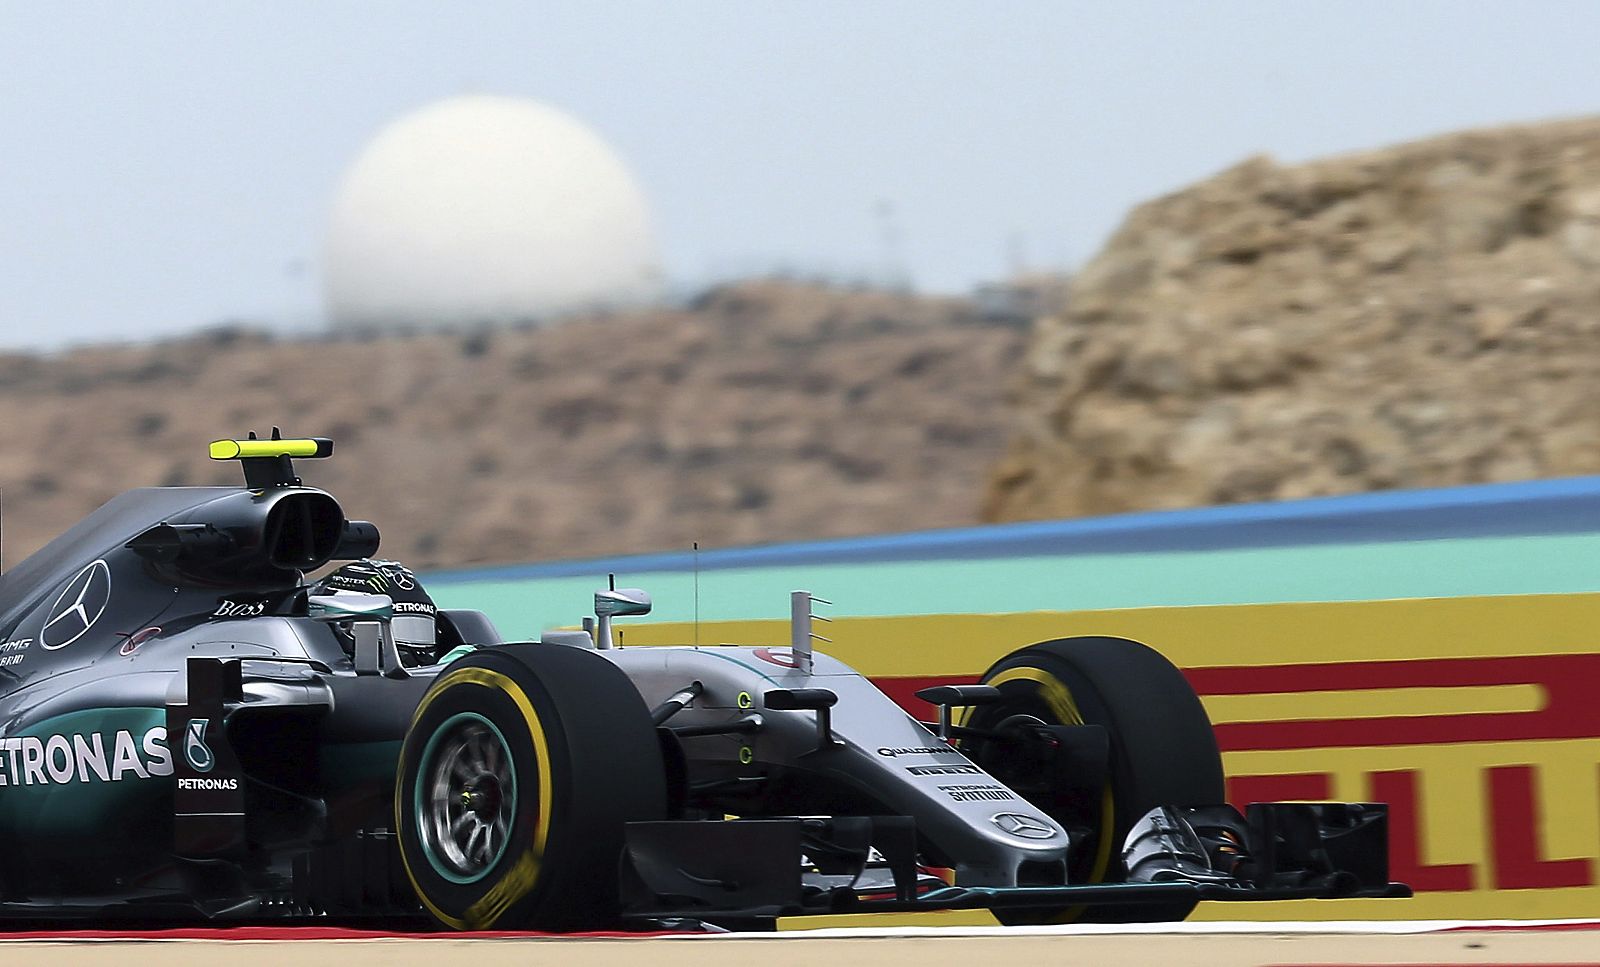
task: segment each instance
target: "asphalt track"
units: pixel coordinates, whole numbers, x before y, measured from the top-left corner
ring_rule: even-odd
[[[9,967],[124,967],[131,962],[159,960],[163,967],[275,967],[290,961],[297,967],[511,967],[553,962],[574,966],[637,964],[658,967],[717,967],[758,963],[765,967],[848,967],[856,964],[889,967],[946,963],[1137,965],[1191,965],[1195,967],[1329,967],[1337,965],[1549,965],[1600,967],[1600,921],[1490,924],[1436,923],[1177,924],[1148,927],[831,929],[768,934],[563,937],[531,934],[455,935],[399,935],[325,928],[149,931],[145,932],[81,931],[0,934],[0,956]]]

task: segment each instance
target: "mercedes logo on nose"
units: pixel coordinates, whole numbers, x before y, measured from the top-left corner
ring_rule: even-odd
[[[1000,813],[991,817],[991,821],[1003,832],[1020,838],[1038,840],[1049,839],[1057,835],[1057,831],[1049,824],[1036,818],[1021,814],[1011,813]]]
[[[103,614],[109,602],[111,583],[109,568],[104,560],[96,560],[79,571],[66,585],[52,604],[39,636],[41,649],[56,650],[71,644],[83,636]]]

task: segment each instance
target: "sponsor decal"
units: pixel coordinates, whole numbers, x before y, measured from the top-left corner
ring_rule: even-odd
[[[1011,800],[1016,798],[1010,791],[1001,786],[993,784],[971,784],[967,785],[941,785],[937,787],[953,800],[960,802],[969,801],[998,801]]]
[[[238,778],[178,778],[177,783],[178,788],[182,790],[214,791],[219,790],[238,790]]]
[[[192,718],[185,727],[184,752],[185,759],[189,766],[197,772],[205,773],[210,772],[215,765],[215,757],[205,742],[205,734],[210,722],[209,718]]]
[[[754,655],[759,659],[774,665],[792,669],[798,667],[798,661],[790,651],[786,649],[776,650],[764,647],[754,649]]]
[[[955,750],[949,747],[937,748],[919,747],[915,748],[880,748],[876,751],[880,756],[892,758],[897,756],[916,755],[944,755],[957,754]]]
[[[0,667],[18,664],[25,658],[25,653],[33,642],[33,638],[21,638],[0,643]]]
[[[45,650],[54,650],[66,647],[76,641],[89,631],[104,613],[109,602],[111,589],[110,569],[104,560],[96,560],[79,571],[63,588],[52,604],[39,635],[40,646]]]
[[[7,737],[0,740],[0,786],[24,786],[118,781],[169,776],[173,771],[172,759],[166,744],[167,735],[165,726],[153,726],[137,737],[127,729],[108,734],[100,732]]]
[[[393,582],[395,586],[401,590],[411,590],[415,588],[416,584],[413,573],[406,567],[395,562],[382,562],[380,566],[380,572]]]
[[[417,585],[413,572],[399,562],[389,561],[365,561],[350,564],[327,577],[326,582],[330,587],[387,594],[391,588],[407,591],[415,589]]]
[[[223,599],[211,616],[215,618],[246,618],[259,616],[265,613],[267,609],[267,602],[263,600],[249,600]]]
[[[393,614],[420,614],[432,617],[436,615],[437,608],[432,604],[416,602],[394,602],[392,606]]]
[[[1022,839],[1039,840],[1050,839],[1057,835],[1057,830],[1044,820],[1022,814],[1012,813],[999,813],[991,817],[991,821],[1003,832]]]
[[[976,765],[961,764],[951,765],[917,766],[907,767],[907,771],[913,775],[925,776],[944,775],[961,775],[978,774],[982,771]]]
[[[126,657],[133,654],[136,649],[146,641],[160,634],[162,629],[158,626],[151,626],[129,635],[127,639],[119,649],[119,655]]]
[[[326,577],[326,584],[334,588],[361,591],[371,590],[368,580],[363,578],[357,578],[346,574],[336,573]]]

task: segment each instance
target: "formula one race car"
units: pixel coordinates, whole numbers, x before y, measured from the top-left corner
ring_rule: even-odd
[[[1081,638],[1039,643],[1004,658],[977,684],[924,689],[940,721],[920,724],[859,674],[811,648],[811,596],[794,595],[792,647],[612,647],[612,618],[649,610],[643,591],[601,590],[583,630],[548,632],[540,642],[506,644],[481,612],[438,610],[436,651],[408,662],[395,640],[406,613],[393,595],[307,586],[306,576],[333,561],[371,558],[380,540],[373,524],[348,519],[333,496],[301,485],[290,459],[330,456],[331,440],[266,440],[218,441],[210,456],[243,461],[246,486],[138,489],[117,497],[0,578],[0,915],[25,918],[260,920],[271,916],[432,920],[458,929],[578,929],[694,923],[757,926],[802,914],[985,908],[1005,922],[1181,919],[1201,900],[1409,895],[1388,880],[1385,807],[1371,804],[1256,804],[1244,816],[1225,804],[1219,756],[1203,709],[1179,673],[1153,650],[1125,639]]]

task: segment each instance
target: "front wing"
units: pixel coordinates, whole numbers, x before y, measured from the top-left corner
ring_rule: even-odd
[[[728,925],[763,926],[780,917],[846,913],[913,912],[960,909],[1051,911],[1080,906],[1161,907],[1156,919],[1182,919],[1200,900],[1225,901],[1410,897],[1411,888],[1388,880],[1386,808],[1378,804],[1254,804],[1249,809],[1247,851],[1254,859],[1249,876],[1190,875],[1176,867],[1141,881],[1037,886],[965,886],[934,883],[918,869],[915,827],[908,817],[843,817],[828,819],[744,819],[719,822],[658,822],[629,824],[623,868],[623,916],[636,922],[693,918]]]

